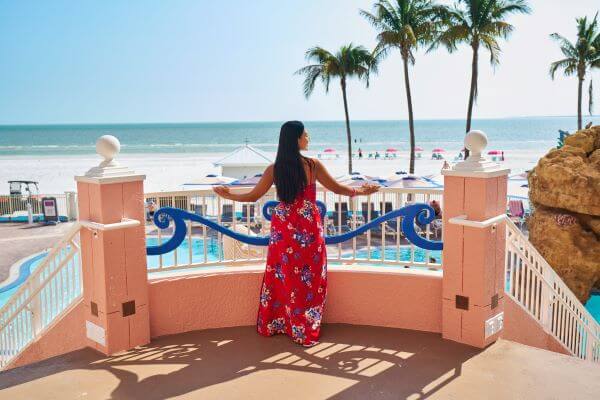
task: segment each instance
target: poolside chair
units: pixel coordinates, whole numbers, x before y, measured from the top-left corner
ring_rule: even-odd
[[[201,205],[203,204],[191,204],[192,210],[193,208],[193,213],[200,216],[206,216],[207,214],[207,204]]]
[[[523,225],[525,221],[525,212],[523,202],[522,200],[509,200],[508,208],[510,209],[508,214],[510,219],[522,229]]]
[[[372,201],[370,204],[370,219],[368,211],[369,207],[369,203],[365,202],[361,202],[361,207],[363,219],[365,223],[369,222],[374,219],[378,217],[379,217],[379,212],[375,210],[375,205]]]
[[[338,212],[340,211],[333,211],[330,219],[329,220],[330,224],[335,228],[333,229],[328,226],[328,232],[333,232],[338,233],[338,226],[340,227],[341,233],[344,233],[351,230],[349,223],[350,219],[348,212],[346,208],[346,211]],[[342,209],[343,211],[343,206]]]
[[[263,258],[263,251],[258,247],[249,245],[241,242],[226,235],[222,235],[223,245],[223,256],[225,260],[238,259],[249,259]],[[243,234],[254,237],[257,235],[251,230],[250,231],[246,225],[236,225],[236,227],[232,229],[238,233]]]
[[[233,205],[231,204],[223,204],[222,207],[222,211],[220,219],[221,224],[222,223],[232,223],[233,221]]]
[[[244,204],[243,203],[242,208],[241,222],[245,223],[249,220],[252,225],[255,221],[255,204]]]

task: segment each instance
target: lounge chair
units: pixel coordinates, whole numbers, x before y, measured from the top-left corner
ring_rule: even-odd
[[[260,248],[243,243],[226,235],[223,235],[223,256],[225,260],[238,259],[257,259],[263,258],[263,252]],[[253,237],[257,235],[245,225],[236,225],[234,229],[232,226],[233,231]]]
[[[338,211],[333,211],[330,219],[329,220],[328,233],[338,234],[338,226],[341,233],[344,233],[351,230],[350,224],[349,223],[350,219],[348,211],[342,211],[341,213]]]
[[[253,204],[243,204],[242,207],[242,212],[241,219],[240,219],[243,223],[247,223],[249,219],[250,223],[254,223],[255,219],[255,205]]]
[[[510,219],[522,229],[523,225],[525,221],[525,212],[522,200],[509,200],[508,208],[510,209],[508,214]]]
[[[379,217],[379,212],[375,210],[375,206],[373,202],[370,203],[370,217],[368,211],[369,210],[369,206],[367,202],[362,202],[361,204],[362,216],[365,223],[369,222],[374,219],[378,217]]]
[[[233,222],[233,205],[231,204],[223,204],[222,207],[222,211],[220,219],[221,224],[222,223],[226,223],[228,224]]]

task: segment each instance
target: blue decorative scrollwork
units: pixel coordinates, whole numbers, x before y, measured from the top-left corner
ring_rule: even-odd
[[[213,220],[181,209],[169,207],[163,207],[154,214],[154,224],[161,229],[166,229],[170,224],[170,220],[174,221],[175,229],[173,234],[169,240],[157,246],[147,246],[147,255],[158,255],[167,253],[176,249],[184,241],[187,231],[185,220],[195,221],[244,243],[257,246],[267,246],[269,242],[269,236],[251,236],[240,233],[219,224]],[[431,241],[419,235],[415,229],[415,222],[421,225],[430,224],[435,218],[435,211],[428,204],[418,203],[389,212],[362,225],[357,229],[338,235],[325,236],[325,244],[337,244],[351,239],[389,220],[402,217],[401,229],[408,241],[421,248],[428,250],[442,250],[444,244],[440,241]],[[263,208],[263,214],[267,220],[271,220],[273,208],[280,203],[276,201],[268,201]],[[326,205],[320,201],[316,201],[321,216],[326,214]]]

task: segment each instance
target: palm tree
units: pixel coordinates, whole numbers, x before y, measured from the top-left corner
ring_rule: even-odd
[[[305,76],[303,87],[306,98],[309,98],[314,90],[316,82],[320,79],[324,85],[326,94],[328,93],[331,79],[339,78],[343,97],[345,116],[348,147],[348,170],[350,175],[352,172],[352,150],[350,120],[348,108],[347,93],[347,82],[349,78],[356,77],[360,80],[365,80],[367,88],[369,85],[369,78],[370,72],[377,72],[377,62],[369,50],[361,46],[355,46],[351,43],[343,46],[334,54],[318,46],[310,49],[306,52],[306,59],[310,64],[302,68],[294,73]]]
[[[408,110],[411,152],[410,157],[409,172],[414,174],[415,154],[415,140],[413,107],[409,76],[409,65],[415,65],[415,53],[419,46],[430,43],[435,36],[437,18],[440,7],[435,5],[431,0],[396,0],[393,4],[386,0],[380,0],[373,5],[373,14],[363,10],[359,11],[378,31],[377,39],[378,43],[374,51],[375,57],[379,60],[387,56],[392,49],[398,49],[402,59]]]
[[[562,69],[565,76],[570,76],[577,73],[578,83],[578,130],[582,130],[582,89],[587,71],[593,68],[600,68],[600,32],[598,29],[597,13],[593,20],[588,23],[587,17],[576,19],[577,25],[577,40],[575,44],[571,43],[565,38],[557,33],[550,34],[551,38],[557,41],[563,54],[566,58],[553,62],[550,67],[550,75],[553,80],[558,69]],[[593,86],[592,81],[590,78],[589,93],[589,103],[588,105],[589,113],[592,114],[593,108]]]
[[[456,51],[459,44],[469,44],[472,49],[472,69],[466,126],[466,132],[470,132],[473,110],[473,106],[478,94],[478,64],[480,45],[490,52],[490,64],[496,67],[499,63],[500,46],[497,39],[507,39],[515,27],[505,21],[508,15],[516,13],[530,13],[530,8],[525,0],[459,0],[452,8],[445,8],[444,17],[444,27],[431,48],[442,45],[451,53]]]

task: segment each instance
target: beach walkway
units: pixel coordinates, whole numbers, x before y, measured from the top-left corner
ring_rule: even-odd
[[[227,328],[192,332],[155,339],[149,344],[108,358],[88,348],[31,365],[0,373],[0,397],[14,399],[162,399],[167,398],[190,399],[308,399],[518,399],[560,399],[565,398],[596,399],[600,390],[600,368],[593,364],[563,355],[502,340],[482,350],[445,340],[438,334],[398,329],[337,324],[325,324],[320,345],[310,348],[299,347],[284,335],[266,339],[255,333],[254,327]]]
[[[67,223],[61,223],[54,226],[46,226],[37,224],[31,225],[20,223],[6,223],[0,224],[0,284],[8,278],[11,266],[19,260],[54,246],[64,234],[71,226],[72,222]]]

